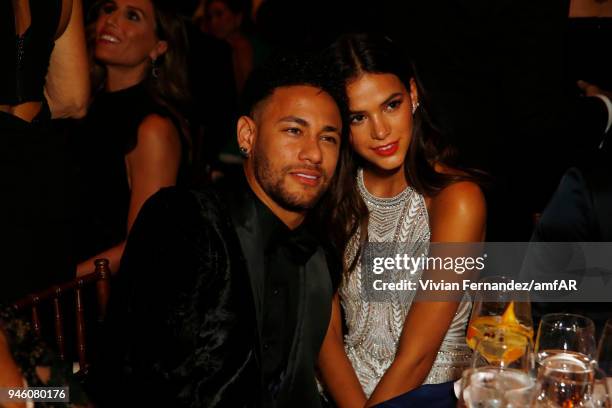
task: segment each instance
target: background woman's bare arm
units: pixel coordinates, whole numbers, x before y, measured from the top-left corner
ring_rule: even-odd
[[[178,131],[170,119],[153,114],[146,117],[141,124],[138,131],[138,142],[136,148],[126,156],[126,164],[131,193],[130,198],[129,210],[127,218],[128,227],[127,236],[144,202],[161,188],[175,185],[177,179],[181,158],[181,143]],[[119,268],[125,244],[125,240],[108,249],[92,258],[81,263],[77,267],[77,275],[81,276],[94,271],[93,261],[97,258],[109,258],[111,271],[115,273]]]
[[[85,115],[90,94],[89,69],[83,21],[83,13],[81,0],[64,0],[63,5],[62,20],[60,24],[59,33],[51,57],[45,85],[45,94],[53,118],[78,118]]]

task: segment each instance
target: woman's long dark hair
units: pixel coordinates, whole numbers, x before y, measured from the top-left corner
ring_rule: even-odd
[[[183,21],[168,0],[151,0],[155,14],[156,34],[159,40],[166,41],[168,45],[166,52],[158,58],[155,64],[155,75],[153,75],[153,69],[149,69],[143,82],[148,92],[157,103],[170,111],[180,128],[184,140],[189,146],[190,142],[189,136],[190,132],[185,116],[189,113],[190,99],[187,72],[187,38],[186,29]],[[106,70],[94,59],[95,35],[95,23],[101,8],[109,0],[98,0],[93,5],[89,13],[88,40],[92,73],[92,85],[94,93],[102,88],[106,79]]]
[[[419,193],[426,196],[434,196],[449,184],[464,180],[478,181],[485,175],[477,170],[463,167],[459,162],[457,151],[451,144],[447,135],[434,125],[428,113],[428,101],[418,84],[413,65],[406,54],[399,50],[388,37],[370,34],[347,34],[338,39],[327,49],[328,57],[334,61],[336,69],[346,85],[366,73],[379,74],[392,74],[398,77],[409,91],[412,78],[417,82],[419,105],[414,114],[413,123],[413,133],[404,166],[407,182]],[[339,174],[338,187],[334,193],[337,197],[333,215],[337,225],[331,235],[336,247],[345,251],[350,241],[359,230],[360,249],[349,265],[344,266],[350,273],[357,264],[361,249],[367,240],[367,235],[369,211],[357,188],[355,180],[358,168],[364,164],[362,159],[351,149],[344,171]],[[435,171],[436,164],[455,170],[452,174]]]

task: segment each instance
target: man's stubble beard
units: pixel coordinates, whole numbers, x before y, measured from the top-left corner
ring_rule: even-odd
[[[295,194],[288,192],[284,185],[285,181],[285,176],[292,170],[296,168],[306,168],[309,166],[286,166],[276,173],[270,166],[270,161],[255,147],[253,151],[253,165],[255,178],[266,194],[270,196],[278,205],[288,211],[301,212],[310,210],[318,203],[320,199],[327,190],[329,186],[329,180],[323,170],[317,166],[316,169],[322,172],[323,183],[314,197],[306,202],[300,198],[300,194]]]

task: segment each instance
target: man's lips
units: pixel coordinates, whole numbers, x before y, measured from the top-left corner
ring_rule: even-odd
[[[397,152],[399,146],[399,142],[395,142],[391,143],[380,146],[372,149],[375,153],[381,156],[388,156],[392,155],[396,152]]]
[[[320,172],[309,170],[296,170],[289,173],[289,174],[294,177],[300,182],[310,186],[314,186],[318,185],[322,177],[322,173]]]

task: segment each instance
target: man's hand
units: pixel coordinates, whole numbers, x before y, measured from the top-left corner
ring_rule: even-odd
[[[596,85],[587,82],[582,80],[577,80],[577,86],[583,91],[585,96],[590,96],[588,97],[599,95],[604,95],[608,97],[608,98],[612,98],[612,92],[603,90]]]

